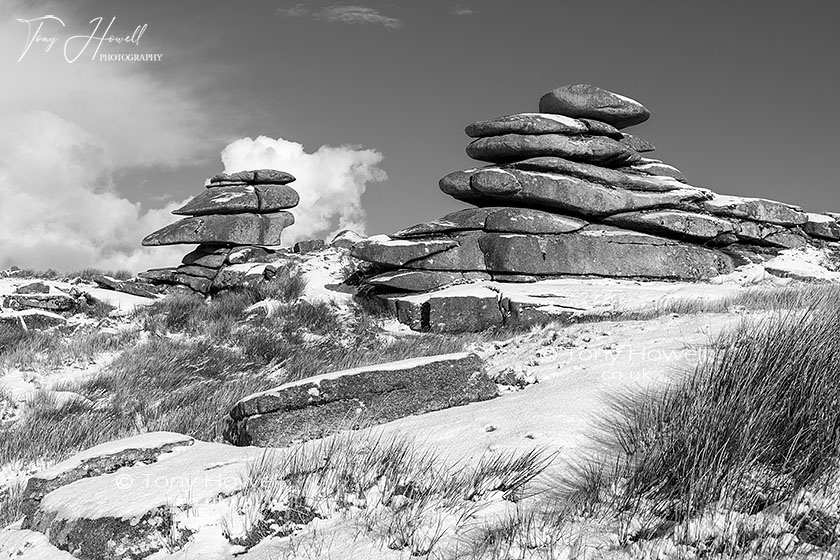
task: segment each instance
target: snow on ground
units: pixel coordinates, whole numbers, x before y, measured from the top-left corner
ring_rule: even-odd
[[[334,303],[338,306],[343,308],[348,305],[352,298],[351,293],[338,291],[328,288],[341,283],[347,278],[347,267],[352,262],[347,252],[340,249],[329,248],[324,250],[305,255],[298,266],[298,271],[306,279],[306,286],[303,297],[309,302],[325,302]]]
[[[769,272],[778,276],[783,276],[795,279],[800,279],[824,281],[840,281],[840,272],[836,271],[836,267],[831,266],[831,261],[824,252],[811,246],[803,249],[793,249],[781,251],[779,255],[764,263],[764,268]]]
[[[739,314],[669,315],[647,321],[601,322],[562,327],[549,326],[501,343],[489,343],[478,351],[486,356],[488,373],[492,375],[509,368],[533,375],[539,382],[520,391],[491,400],[401,419],[385,424],[385,431],[420,435],[445,456],[458,460],[475,458],[488,451],[526,451],[538,445],[561,451],[561,459],[569,459],[585,442],[597,419],[603,418],[608,397],[634,389],[662,386],[695,366],[719,332],[743,319]]]

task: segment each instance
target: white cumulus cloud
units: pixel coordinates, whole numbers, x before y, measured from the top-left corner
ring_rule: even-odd
[[[257,139],[243,138],[230,143],[222,152],[221,156],[226,172],[268,168],[283,170],[292,173],[298,180],[291,185],[300,194],[300,204],[290,211],[295,215],[295,224],[284,232],[283,245],[300,240],[323,237],[342,229],[350,229],[363,234],[366,228],[366,215],[361,203],[361,198],[369,184],[387,180],[387,174],[378,167],[384,156],[376,150],[350,146],[322,146],[312,153],[307,153],[301,144],[280,138],[276,139],[260,135]]]
[[[143,211],[138,204],[125,199],[115,191],[112,176],[114,166],[102,142],[87,130],[50,112],[36,111],[0,119],[0,201],[0,269],[15,265],[27,268],[67,270],[76,270],[88,267],[107,268],[128,268],[135,271],[151,266],[177,263],[183,250],[159,250],[140,248],[140,242],[144,235],[172,221],[173,217],[169,212],[176,207],[174,203],[163,209]]]

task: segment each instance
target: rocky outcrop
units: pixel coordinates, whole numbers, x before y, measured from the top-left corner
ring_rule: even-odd
[[[131,293],[135,290],[151,292],[162,287],[167,291],[184,290],[207,294],[220,287],[228,286],[231,274],[223,274],[227,267],[252,262],[265,262],[277,253],[284,229],[294,224],[294,216],[286,210],[296,207],[300,196],[288,185],[296,179],[287,172],[270,169],[255,170],[217,174],[206,181],[206,190],[172,213],[187,217],[146,236],[142,245],[153,246],[180,244],[198,244],[197,248],[183,257],[181,266],[148,270],[138,275],[137,281],[104,286]]]
[[[344,429],[355,429],[383,423],[406,416],[424,413],[492,398],[497,394],[496,386],[483,371],[483,363],[476,355],[461,353],[413,359],[331,373],[294,382],[243,399],[231,410],[226,439],[239,445],[276,446],[322,437]]]
[[[454,198],[476,206],[400,230],[390,236],[376,236],[353,245],[352,255],[371,264],[364,282],[369,295],[385,297],[400,320],[415,328],[439,331],[473,330],[504,323],[518,310],[503,303],[492,290],[428,298],[410,296],[474,281],[529,282],[566,276],[701,281],[732,272],[740,264],[770,259],[780,250],[820,244],[840,238],[840,228],[834,216],[804,213],[800,207],[769,200],[727,196],[689,184],[682,172],[667,163],[641,155],[656,149],[649,141],[620,130],[647,120],[651,113],[639,102],[591,85],[583,84],[559,87],[541,97],[538,113],[518,113],[477,122],[465,127],[471,140],[466,154],[492,165],[449,173],[440,180],[440,190]]]

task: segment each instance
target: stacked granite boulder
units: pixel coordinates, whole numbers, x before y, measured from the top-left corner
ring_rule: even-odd
[[[442,192],[475,206],[386,236],[376,236],[354,246],[352,255],[372,264],[372,275],[365,282],[378,293],[423,292],[464,280],[479,279],[519,282],[566,276],[581,276],[698,281],[730,272],[740,264],[763,259],[782,249],[840,239],[840,225],[829,215],[806,214],[798,207],[775,201],[718,195],[707,189],[689,185],[679,169],[642,155],[655,149],[649,142],[622,130],[646,121],[651,113],[639,102],[591,85],[571,85],[551,90],[540,99],[538,113],[519,113],[467,125],[466,134],[473,138],[466,150],[469,156],[491,165],[451,173],[439,180]]]
[[[296,180],[290,173],[272,169],[257,170],[218,174],[207,181],[206,190],[172,213],[186,217],[147,236],[142,243],[146,246],[156,246],[180,244],[198,244],[197,248],[184,257],[180,266],[172,268],[153,269],[138,275],[142,279],[157,285],[180,286],[205,294],[226,284],[223,272],[226,266],[263,260],[273,252],[271,247],[280,245],[283,230],[294,223],[294,216],[286,210],[296,207],[299,200],[298,193],[288,185]]]

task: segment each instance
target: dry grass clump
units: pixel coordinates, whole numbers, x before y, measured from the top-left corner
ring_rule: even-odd
[[[284,450],[266,452],[250,469],[242,493],[235,498],[230,511],[222,520],[227,538],[235,544],[250,546],[269,536],[285,536],[317,517],[333,516],[340,513],[353,520],[359,531],[393,550],[405,551],[412,556],[427,557],[435,553],[443,539],[455,537],[476,522],[481,510],[497,500],[515,501],[554,458],[539,449],[522,455],[504,455],[483,459],[475,466],[454,466],[445,464],[436,453],[421,448],[405,436],[387,436],[367,431],[346,433]]]
[[[584,467],[572,485],[573,495],[589,514],[606,511],[625,525],[623,539],[629,543],[675,533],[679,528],[720,511],[743,517],[798,507],[804,493],[814,492],[830,481],[837,480],[840,455],[840,308],[834,287],[761,301],[784,305],[809,302],[807,309],[778,313],[765,320],[747,321],[715,342],[712,355],[682,382],[655,393],[625,396],[613,402],[613,414],[604,421],[607,453]],[[732,554],[739,558],[769,534],[760,530],[740,531],[729,528],[701,543],[701,551]],[[838,513],[815,510],[826,522],[838,526]],[[836,545],[837,537],[832,533],[823,546]]]

